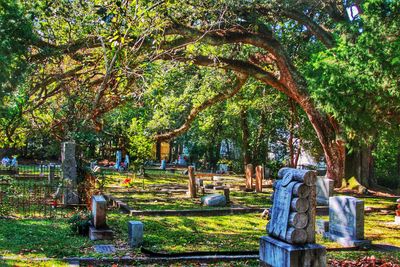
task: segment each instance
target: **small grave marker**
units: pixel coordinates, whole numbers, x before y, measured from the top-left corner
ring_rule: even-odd
[[[94,248],[95,252],[103,254],[111,254],[116,252],[116,248],[112,245],[95,245]]]
[[[128,244],[133,248],[140,247],[143,242],[143,237],[144,227],[142,222],[138,221],[129,221],[128,224]]]

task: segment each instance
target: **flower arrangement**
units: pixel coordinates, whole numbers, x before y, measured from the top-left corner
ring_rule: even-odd
[[[129,178],[125,178],[123,181],[122,186],[128,187],[132,187],[134,186],[134,182],[133,179]]]

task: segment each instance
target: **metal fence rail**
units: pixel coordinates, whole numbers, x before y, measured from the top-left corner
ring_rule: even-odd
[[[19,165],[16,167],[6,166],[0,165],[0,174],[6,175],[10,175],[15,176],[21,178],[43,178],[48,177],[48,176],[50,172],[50,168],[53,168],[54,173],[54,177],[61,177],[61,169],[60,165],[55,165],[51,166],[46,164],[37,164],[33,165]]]
[[[67,215],[68,211],[64,207],[64,197],[68,192],[69,188],[61,184],[53,183],[55,184],[48,184],[37,182],[30,182],[10,180],[8,181],[0,181],[0,216],[13,216],[17,217],[42,218],[63,217]]]

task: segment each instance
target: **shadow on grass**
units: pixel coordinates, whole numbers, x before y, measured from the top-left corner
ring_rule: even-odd
[[[144,247],[155,252],[164,252],[168,253],[179,252],[210,251],[233,251],[258,250],[259,237],[264,233],[265,222],[261,220],[258,216],[249,215],[232,216],[199,217],[186,217],[182,216],[160,217],[141,217],[140,220],[145,224]],[[119,228],[118,235],[118,239],[124,240],[127,238],[126,229],[127,221],[136,219],[131,217],[116,217],[112,216],[109,221],[112,225],[113,229]]]
[[[67,256],[77,256],[82,254],[81,250],[88,245],[88,239],[84,237],[73,235],[70,230],[69,226],[65,220],[52,220],[14,219],[0,219],[0,254],[4,256],[10,256],[17,255],[29,257],[36,257],[40,258],[45,257],[56,258]]]

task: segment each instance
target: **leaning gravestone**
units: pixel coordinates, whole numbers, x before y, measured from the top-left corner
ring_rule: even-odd
[[[316,188],[315,190],[316,176],[315,172],[311,171],[288,168],[282,168],[278,174],[279,180],[274,184],[273,203],[270,213],[270,220],[267,226],[267,231],[269,235],[261,237],[260,242],[260,262],[262,266],[284,267],[305,266],[315,267],[326,266],[326,248],[315,243]]]
[[[113,237],[113,232],[107,225],[106,221],[106,217],[107,203],[104,197],[100,195],[96,195],[92,197],[92,226],[90,226],[89,231],[89,236],[91,240],[103,240],[112,239]]]
[[[334,185],[334,181],[330,179],[326,178],[322,176],[318,176],[317,178],[316,187],[316,193],[317,205],[328,206],[329,204],[329,198],[333,196]]]
[[[336,196],[329,199],[329,232],[325,233],[323,236],[337,242],[342,245],[348,247],[354,247],[352,246],[362,247],[369,246],[371,242],[364,239],[364,201],[358,199],[354,197],[346,196]]]
[[[62,162],[61,166],[62,174],[62,178],[67,184],[67,190],[65,196],[65,201],[64,199],[65,204],[79,204],[79,197],[77,189],[77,166],[75,156],[75,142],[62,142],[61,157]]]

